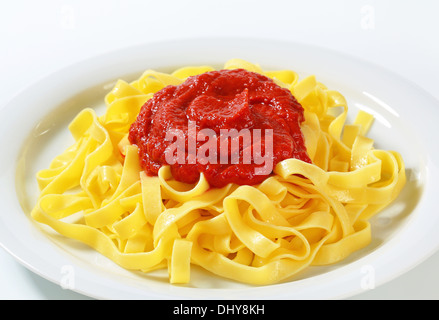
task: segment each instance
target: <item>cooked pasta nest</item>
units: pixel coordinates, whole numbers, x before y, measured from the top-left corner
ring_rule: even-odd
[[[251,186],[230,184],[222,188],[210,188],[202,173],[199,181],[192,185],[173,180],[169,166],[163,166],[156,177],[147,176],[139,166],[137,147],[128,143],[127,134],[141,107],[154,93],[168,85],[180,85],[187,77],[214,70],[211,66],[183,67],[170,74],[148,70],[138,79],[130,83],[120,79],[105,98],[106,112],[99,117],[92,108],[83,109],[71,123],[69,127],[74,143],[53,160],[49,167],[38,172],[37,177],[40,194],[31,215],[38,222],[47,225],[63,236],[83,242],[125,269],[147,272],[158,269],[168,269],[170,283],[190,283],[191,265],[197,265],[218,276],[249,284],[266,285],[288,280],[309,266],[334,264],[369,244],[372,236],[369,219],[391,203],[399,194],[406,180],[403,160],[398,152],[375,149],[373,140],[366,136],[373,122],[373,116],[361,110],[352,123],[347,123],[348,105],[342,94],[328,88],[311,76],[299,80],[297,73],[291,70],[264,71],[256,64],[234,58],[225,63],[224,69],[241,68],[268,76],[281,86],[289,89],[304,108],[305,120],[301,126],[312,165],[295,159],[284,160],[275,167],[272,175],[259,185]]]

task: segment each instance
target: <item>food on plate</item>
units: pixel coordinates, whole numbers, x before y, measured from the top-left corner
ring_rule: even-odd
[[[266,285],[289,280],[309,266],[334,264],[369,244],[372,236],[369,219],[390,204],[399,194],[405,183],[405,171],[403,159],[398,152],[375,149],[373,140],[366,136],[374,118],[361,110],[350,124],[347,120],[348,106],[342,94],[328,88],[311,76],[300,80],[296,72],[289,70],[265,71],[258,65],[239,59],[231,59],[219,70],[209,66],[185,66],[169,74],[150,70],[131,83],[119,80],[105,98],[107,109],[102,116],[90,108],[83,109],[69,125],[74,142],[50,162],[50,166],[37,174],[40,196],[31,214],[36,221],[49,226],[61,235],[83,242],[126,269],[147,272],[158,269],[168,269],[170,283],[190,283],[191,265],[197,265],[219,276],[248,284]]]

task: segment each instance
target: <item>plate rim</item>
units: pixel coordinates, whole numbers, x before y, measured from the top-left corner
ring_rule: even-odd
[[[7,102],[0,108],[0,114],[3,115],[14,105],[14,101],[19,98],[24,94],[43,84],[57,79],[59,75],[65,73],[81,65],[86,65],[101,59],[105,60],[112,56],[116,56],[137,48],[142,48],[154,46],[159,47],[165,46],[170,43],[179,44],[187,42],[204,42],[208,41],[233,42],[239,41],[265,43],[281,43],[285,45],[310,49],[319,52],[329,52],[333,55],[346,57],[355,63],[371,66],[390,76],[401,80],[406,83],[416,91],[421,92],[426,99],[438,104],[438,101],[429,92],[425,90],[413,81],[405,78],[381,66],[372,63],[366,60],[329,49],[313,45],[288,41],[282,41],[270,39],[257,39],[241,38],[219,37],[217,38],[197,38],[173,40],[166,40],[155,42],[151,42],[123,48],[91,57],[71,64],[40,78],[18,92]],[[0,234],[0,244],[7,252],[28,269],[42,277],[57,284],[59,284],[54,278],[37,268],[14,250],[2,239],[3,235]],[[394,276],[380,282],[379,285],[388,282],[418,265],[439,250],[439,242],[428,252],[423,255],[423,259],[419,259],[404,270],[400,270],[399,274],[394,274]],[[100,295],[96,292],[89,292],[90,288],[77,288],[73,291],[92,297],[102,299],[108,297]],[[359,292],[347,292],[338,296],[343,298]],[[437,169],[433,165],[434,174],[437,176]],[[273,286],[282,286],[288,284],[279,284]]]

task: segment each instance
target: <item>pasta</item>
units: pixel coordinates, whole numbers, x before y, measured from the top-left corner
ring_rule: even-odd
[[[290,70],[264,71],[258,65],[238,59],[232,59],[224,64],[225,69],[242,68],[269,76],[281,86],[289,89],[305,109],[305,122],[301,125],[307,150],[313,164],[294,159],[284,160],[275,167],[272,175],[260,184],[253,186],[229,184],[221,188],[210,188],[203,174],[195,185],[174,180],[168,166],[161,167],[157,176],[147,176],[140,167],[137,147],[128,143],[127,134],[141,107],[154,93],[168,85],[180,85],[187,77],[213,70],[210,66],[184,67],[170,74],[149,70],[131,84],[120,79],[104,99],[107,106],[105,114],[98,116],[93,109],[87,108],[81,111],[71,123],[69,129],[75,142],[51,162],[50,166],[37,173],[40,195],[31,215],[38,222],[49,226],[61,235],[83,242],[124,268],[146,272],[158,269],[168,269],[170,283],[190,283],[190,266],[195,264],[219,276],[252,285],[267,285],[288,280],[310,265],[326,265],[336,263],[369,244],[371,240],[371,229],[369,219],[392,202],[406,183],[404,163],[398,152],[375,149],[373,140],[366,136],[373,121],[372,116],[360,110],[352,124],[347,123],[348,103],[339,92],[328,89],[313,76],[300,80],[295,72]]]

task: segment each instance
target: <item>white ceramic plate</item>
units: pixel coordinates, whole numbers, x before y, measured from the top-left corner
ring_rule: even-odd
[[[436,100],[412,83],[376,66],[347,56],[322,49],[299,44],[262,40],[228,39],[199,39],[158,43],[129,48],[94,58],[64,69],[27,88],[0,110],[0,160],[1,176],[0,244],[29,269],[49,280],[89,296],[102,299],[320,299],[345,298],[386,282],[411,269],[435,252],[439,244],[439,217],[436,204],[439,177],[438,168],[438,152],[435,144],[439,137],[436,123],[439,118],[439,106]],[[179,286],[168,284],[166,271],[146,275],[124,270],[87,247],[52,233],[32,222],[28,215],[38,194],[34,173],[48,165],[51,159],[72,142],[66,126],[82,108],[91,106],[102,112],[104,95],[118,79],[132,80],[148,68],[169,71],[181,66],[206,64],[219,66],[231,58],[241,58],[259,64],[265,69],[294,69],[303,77],[312,73],[330,88],[342,92],[348,100],[351,119],[358,109],[364,109],[377,117],[370,134],[378,148],[398,150],[402,155],[407,167],[408,182],[401,195],[394,204],[373,219],[373,241],[367,248],[355,253],[339,264],[328,267],[311,267],[292,281],[264,287],[248,286],[220,279],[194,267],[191,285]]]

